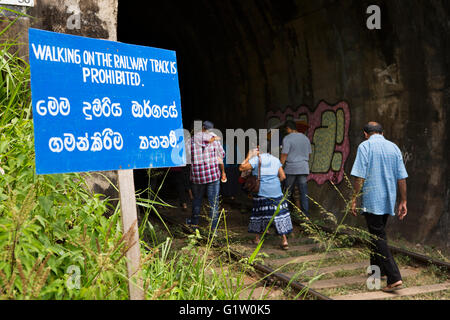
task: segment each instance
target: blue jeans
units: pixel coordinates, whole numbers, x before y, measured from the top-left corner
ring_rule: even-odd
[[[206,190],[206,192],[210,208],[210,212],[209,216],[212,220],[211,225],[211,230],[215,231],[218,223],[219,207],[219,200],[220,180],[211,183],[205,184],[192,184],[193,201],[192,208],[192,215],[191,219],[188,219],[188,224],[198,225],[202,202]]]
[[[308,191],[307,184],[307,179],[308,175],[301,174],[295,175],[286,174],[285,186],[287,191],[289,192],[289,200],[294,203],[293,198],[294,188],[296,184],[299,189],[301,206],[301,210],[305,215],[309,217],[309,202],[307,196]]]

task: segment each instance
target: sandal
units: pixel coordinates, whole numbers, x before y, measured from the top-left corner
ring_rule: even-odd
[[[399,284],[393,284],[389,285],[382,289],[381,290],[381,291],[386,292],[393,292],[402,288],[403,287],[403,283],[400,281],[396,282]]]
[[[283,250],[288,250],[289,248],[288,244],[287,243],[285,244],[280,244],[280,248]]]

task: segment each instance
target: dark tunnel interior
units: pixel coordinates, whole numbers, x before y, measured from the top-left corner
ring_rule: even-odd
[[[183,120],[185,127],[189,127],[194,119],[208,119],[214,122],[218,129],[264,127],[264,113],[277,105],[277,99],[271,95],[270,82],[268,78],[272,76],[267,65],[271,63],[272,52],[277,50],[274,39],[279,38],[281,44],[288,48],[296,36],[293,28],[286,34],[283,26],[294,20],[331,10],[340,2],[335,0],[305,1],[286,0],[282,1],[271,0],[259,1],[174,1],[170,0],[159,2],[150,1],[139,7],[127,1],[119,1],[118,18],[118,41],[173,50],[177,51],[180,87],[183,111]],[[300,95],[312,95],[312,90],[302,89]],[[300,92],[288,94],[293,98]],[[285,71],[276,69],[277,74]],[[294,104],[295,98],[290,100]]]
[[[169,0],[161,2],[149,2],[138,7],[127,1],[119,1],[117,39],[122,42],[173,50],[177,52],[178,68],[184,127],[191,130],[194,120],[211,120],[219,130],[232,129],[267,128],[265,116],[267,111],[280,106],[277,96],[271,94],[270,82],[289,72],[290,66],[284,65],[281,69],[271,71],[267,65],[274,59],[283,59],[272,54],[277,51],[280,44],[289,50],[292,42],[298,47],[294,27],[286,31],[283,26],[290,22],[333,9],[340,2],[335,0],[303,1],[288,0],[282,1],[271,0],[259,1],[188,1],[181,2]],[[296,101],[309,102],[312,108],[314,104],[312,84],[301,84],[302,88],[298,88],[299,82],[295,74],[291,74],[288,80],[294,84],[281,89],[287,92],[287,105],[295,105]],[[148,184],[148,177],[145,170],[136,170],[135,177],[136,189],[144,189]],[[170,172],[161,193],[170,195],[174,189]],[[308,61],[301,61],[302,69],[307,70]],[[163,175],[161,172],[157,181],[161,181]],[[300,77],[311,77],[307,74]],[[293,55],[285,51],[283,54]],[[277,37],[281,43],[276,42]]]
[[[265,35],[276,31],[267,29],[270,23],[283,23],[307,11],[316,12],[317,7],[306,2],[304,8],[299,8],[295,1],[274,1],[197,1],[181,2],[175,1],[149,2],[137,10],[131,2],[119,1],[118,18],[118,41],[134,44],[174,50],[177,54],[184,127],[191,130],[194,120],[211,120],[217,128],[223,130],[227,128],[241,128],[246,129],[252,127],[263,128],[266,103],[249,107],[250,102],[247,93],[249,80],[259,82],[259,79],[247,79],[254,76],[248,72],[248,65],[258,63],[262,61],[259,45],[267,46],[266,51],[271,49],[272,44],[266,42],[275,34]],[[176,198],[174,178],[170,171],[161,190],[163,195]],[[135,182],[137,190],[143,190],[149,182],[146,170],[135,170]],[[153,172],[151,182],[153,190],[165,178],[164,170]],[[335,1],[321,1],[320,8],[332,5]],[[265,24],[266,30],[253,24],[255,19]],[[253,54],[259,55],[259,61],[249,61]],[[255,93],[265,99],[264,91]],[[251,48],[244,48],[247,43],[251,43]]]
[[[180,85],[183,113],[183,122],[186,129],[194,119],[211,119],[217,126],[238,125],[244,124],[241,117],[234,112],[238,109],[232,106],[231,101],[227,103],[226,98],[232,95],[231,89],[236,90],[239,86],[237,77],[233,76],[224,68],[217,68],[216,65],[224,65],[228,63],[226,53],[243,40],[239,35],[239,31],[233,29],[229,22],[223,20],[226,15],[217,13],[224,11],[217,1],[175,1],[149,2],[138,10],[131,3],[124,1],[119,1],[118,20],[118,41],[173,50],[177,52]],[[223,103],[216,105],[220,97]],[[209,92],[214,92],[215,100]]]
[[[215,1],[195,2],[177,2],[173,1],[151,2],[136,10],[136,7],[125,1],[119,1],[118,28],[118,41],[135,44],[167,49],[176,51],[177,56],[183,115],[183,123],[185,128],[189,128],[190,123],[196,119],[209,119],[214,122],[218,121],[225,125],[227,112],[220,112],[205,92],[218,89],[213,83],[216,77],[226,78],[222,71],[217,71],[207,62],[212,59],[217,61],[223,58],[223,54],[232,40],[227,38],[226,23],[219,21],[214,12]],[[224,92],[229,88],[222,88]]]
[[[311,111],[318,102],[315,86],[326,86],[325,79],[313,79],[314,57],[309,56],[324,46],[325,60],[339,59],[332,50],[339,32],[323,29],[338,9],[342,15],[335,19],[333,29],[361,28],[365,24],[364,5],[361,1],[322,0],[316,1],[275,0],[253,1],[175,1],[169,0],[160,2],[152,1],[138,7],[127,1],[119,1],[117,39],[121,42],[174,50],[177,54],[183,121],[184,128],[191,129],[194,120],[211,120],[219,130],[229,129],[268,128],[266,112],[306,104]],[[142,189],[149,184],[143,170],[138,170],[135,175],[137,188]],[[323,98],[335,104],[341,98],[341,94],[327,94]],[[332,70],[336,75],[346,70]],[[373,37],[367,32],[361,36]],[[343,16],[353,18],[349,20]]]

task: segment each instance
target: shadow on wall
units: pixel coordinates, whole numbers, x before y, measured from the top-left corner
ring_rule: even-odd
[[[350,125],[350,111],[347,102],[340,102],[335,105],[331,105],[322,100],[312,113],[307,106],[303,105],[294,110],[289,107],[284,111],[268,112],[266,116],[267,128],[279,128],[288,120],[292,120],[296,121],[299,131],[304,133],[311,140],[312,154],[310,164],[310,174],[307,180],[313,180],[320,185],[328,181],[338,184],[344,179],[344,166],[350,152],[350,146],[348,133]]]

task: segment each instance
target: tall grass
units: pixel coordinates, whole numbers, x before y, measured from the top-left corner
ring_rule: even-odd
[[[234,275],[236,285],[235,292],[242,297],[244,292],[248,293],[247,298],[251,299],[255,287],[262,284],[274,274],[287,267],[290,263],[278,267],[270,274],[263,276],[251,285],[244,286],[243,277],[250,271],[254,271],[253,264],[263,261],[264,253],[262,252],[268,231],[277,215],[279,214],[281,205],[284,201],[288,201],[293,209],[291,216],[293,220],[297,221],[308,238],[318,244],[325,258],[319,260],[313,265],[308,262],[295,265],[295,274],[288,283],[287,288],[294,281],[299,281],[305,284],[304,288],[295,294],[294,299],[307,299],[311,285],[325,276],[319,270],[325,261],[328,253],[336,252],[344,258],[349,252],[349,248],[356,254],[363,258],[368,259],[370,254],[369,244],[374,240],[373,236],[365,230],[347,224],[351,208],[352,200],[354,196],[358,198],[362,195],[354,195],[355,191],[348,177],[345,175],[345,183],[338,187],[330,182],[331,186],[340,197],[344,206],[339,219],[337,214],[332,212],[311,197],[308,197],[317,209],[318,213],[315,220],[309,218],[293,203],[288,199],[287,192],[282,198],[261,236],[259,242],[249,256],[241,260],[237,270]],[[222,209],[221,216],[224,228],[222,237],[218,240],[227,245],[221,248],[230,262],[230,241],[228,233],[225,211]],[[213,242],[209,229],[200,228]],[[356,242],[363,242],[368,246],[355,246]],[[332,232],[323,230],[324,225]],[[203,214],[207,219],[207,212]]]
[[[319,218],[314,221],[305,215],[292,201],[291,204],[294,209],[293,218],[299,222],[307,236],[320,246],[322,252],[325,254],[325,258],[319,260],[317,264],[309,267],[309,263],[303,263],[297,272],[292,278],[292,280],[304,278],[310,278],[307,282],[307,287],[298,294],[297,298],[301,296],[305,297],[310,286],[315,282],[321,279],[324,275],[318,271],[324,262],[328,253],[334,251],[345,257],[350,248],[359,256],[368,259],[371,253],[369,246],[375,239],[368,231],[352,226],[346,223],[351,211],[352,201],[354,197],[359,198],[362,194],[355,194],[355,190],[347,175],[344,174],[345,184],[340,188],[330,181],[331,185],[342,201],[344,208],[341,213],[341,217],[339,220],[336,214],[327,209],[312,197],[308,196],[309,200],[317,207]],[[305,273],[312,270],[314,271],[312,276],[305,276]],[[367,246],[354,246],[357,241]],[[330,231],[327,231],[322,227],[326,227]]]
[[[120,215],[120,203],[110,217],[105,214],[110,206],[109,199],[90,191],[82,175],[74,174],[36,175],[30,82],[30,68],[26,61],[18,57],[16,48],[20,45],[15,41],[5,41],[0,44],[0,299],[128,299],[128,281],[125,255],[131,244],[129,234],[123,234]],[[137,277],[142,277],[145,299],[232,299],[237,297],[235,284],[230,286],[229,279],[214,271],[213,266],[222,264],[219,259],[211,259],[211,246],[204,249],[197,245],[199,235],[192,235],[183,251],[172,252],[172,241],[170,237],[161,243],[154,231],[150,228],[154,241],[150,244],[141,241],[141,264]],[[158,189],[149,200],[138,198],[138,204],[147,209],[139,230],[141,236],[149,224],[148,219],[150,214],[158,215],[157,207],[169,205],[158,197]],[[5,32],[14,22],[13,20],[0,34],[4,37]]]

